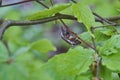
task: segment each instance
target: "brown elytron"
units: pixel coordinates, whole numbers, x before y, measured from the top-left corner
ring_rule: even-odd
[[[79,45],[81,43],[77,34],[71,31],[68,27],[64,25],[64,27],[61,27],[61,36],[63,40],[64,40],[71,45],[75,46],[73,45]]]
[[[61,20],[61,22],[62,22],[64,26],[62,27],[61,28],[61,35],[62,39],[66,41],[68,43],[73,46],[76,45],[80,45],[82,43],[91,48],[94,50],[97,50],[93,48],[95,47],[93,47],[89,44],[80,38],[77,34],[70,30],[68,26]]]

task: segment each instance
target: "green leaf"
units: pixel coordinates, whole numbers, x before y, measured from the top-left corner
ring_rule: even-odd
[[[82,75],[84,76],[80,76],[75,79],[77,80],[90,80],[88,76],[86,75]]]
[[[78,75],[75,80],[91,80],[92,76],[92,72],[90,70],[85,73]]]
[[[100,71],[100,75],[101,79],[106,80],[113,80],[112,77],[112,71],[103,66],[101,66]]]
[[[118,33],[120,33],[120,26],[116,26],[115,28]]]
[[[83,22],[87,29],[89,33],[93,36],[94,36],[91,32],[91,27],[94,25],[95,21],[94,14],[93,16],[92,12],[88,6],[83,4],[80,2],[81,3],[73,4],[72,6],[74,15],[78,20],[79,22]]]
[[[106,40],[110,38],[112,36],[107,35],[102,32],[104,30],[100,28],[101,29],[96,29],[94,30],[95,40],[99,42],[105,41]]]
[[[86,32],[84,32],[79,35],[80,37],[81,38],[87,42],[91,42],[91,37],[88,31]]]
[[[28,80],[28,71],[22,64],[18,64],[15,63],[11,64],[7,65],[9,64],[0,64],[0,80]]]
[[[94,33],[95,38],[94,39],[98,42],[100,43],[105,41],[109,39],[111,36],[106,35],[101,32],[101,29],[96,29],[95,28]],[[84,32],[79,35],[82,39],[90,43],[91,43],[91,37],[88,31],[86,32]]]
[[[41,67],[42,72],[44,72],[44,74],[49,75],[55,80],[74,80],[76,75],[79,75],[86,72],[87,70],[88,72],[89,67],[92,63],[94,59],[93,53],[95,53],[90,49],[85,49],[82,47],[78,46],[73,49],[71,49],[65,54],[61,54],[56,56],[49,60],[46,64]]]
[[[98,12],[100,16],[101,15],[103,17],[107,17],[114,16],[116,13],[117,15],[116,10],[116,9],[114,5],[117,5],[115,3],[116,1],[111,3],[107,0],[103,0],[99,1],[96,5],[96,7],[94,9],[97,14]],[[103,3],[103,1],[104,1],[104,2]],[[119,3],[118,2],[118,4],[119,4]]]
[[[110,36],[115,34],[115,27],[111,26],[108,26],[110,27],[101,28],[101,32],[106,35],[109,36]]]
[[[0,63],[2,60],[2,62],[7,60],[8,58],[8,52],[4,44],[0,41]]]
[[[11,9],[13,10],[8,11],[6,15],[4,15],[5,19],[6,19],[19,20],[21,16],[21,14],[19,10],[18,9],[14,10],[16,9]]]
[[[36,50],[43,53],[46,53],[50,51],[55,51],[56,49],[49,40],[45,39],[41,39],[43,40],[39,40],[33,43],[32,44],[30,50]]]
[[[111,38],[104,42],[104,44],[100,49],[100,53],[103,55],[109,55],[118,53],[118,51],[120,48],[120,35],[115,35],[111,37]]]
[[[118,73],[114,73],[113,71],[112,76],[112,80],[120,80],[119,75]]]
[[[102,64],[108,68],[109,69],[113,71],[120,72],[120,52],[119,54],[120,50],[118,53],[109,55],[107,56],[102,56]]]
[[[119,59],[120,53],[120,35],[115,35],[111,37],[111,38],[104,42],[104,45],[100,48],[99,52],[100,50],[100,54],[102,58],[102,64],[108,68],[109,69],[113,71],[119,71],[120,73],[120,57]]]
[[[21,47],[23,48],[19,48],[14,54],[13,57],[15,57],[20,56],[20,55],[25,53],[29,51],[30,47]]]
[[[28,15],[28,20],[35,20],[45,18],[53,15],[60,12],[61,11],[69,7],[71,4],[58,4],[60,5],[56,5],[52,7],[49,9],[44,10],[36,13],[29,16]]]
[[[15,43],[19,45],[26,45],[25,40],[23,40],[22,36],[23,32],[22,28],[17,26],[13,26],[11,27],[6,30],[3,38],[4,38],[4,40],[11,42],[13,42],[15,45]]]

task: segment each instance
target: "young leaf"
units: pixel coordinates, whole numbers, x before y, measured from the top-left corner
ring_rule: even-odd
[[[108,36],[110,36],[115,34],[115,27],[111,26],[103,28],[101,28],[101,31],[99,31]]]
[[[15,57],[20,56],[20,55],[25,53],[29,51],[30,47],[24,47],[20,48],[15,52],[13,56]]]
[[[100,49],[100,53],[103,55],[110,55],[114,53],[115,54],[119,52],[118,50],[120,49],[120,35],[115,35],[113,36],[109,39],[107,41],[106,40],[104,44]]]
[[[4,39],[7,41],[15,43],[19,45],[25,45],[25,43],[26,45],[25,40],[23,40],[22,36],[23,32],[22,28],[17,26],[12,26],[14,27],[9,27],[11,28],[7,29],[4,35]],[[21,44],[21,42],[22,42],[22,43]]]
[[[112,80],[120,80],[119,75],[119,73],[114,73],[113,71],[112,76]]]
[[[44,65],[41,67],[41,68],[44,73],[44,74],[49,75],[55,79],[53,80],[74,80],[75,76],[78,75],[79,75],[86,72],[89,68],[89,67],[92,63],[94,59],[93,55],[94,51],[88,49],[84,49],[83,47],[78,46],[73,49],[71,49],[65,54],[58,55],[54,57],[50,60]]]
[[[89,42],[91,42],[91,37],[88,31],[86,32],[84,32],[79,35],[80,37],[81,38],[87,42],[91,43]]]
[[[102,64],[108,68],[109,69],[113,71],[119,72],[118,71],[120,72],[120,52],[119,54],[120,50],[119,49],[119,52],[118,53],[106,56],[102,56]]]
[[[36,13],[28,16],[28,20],[36,20],[48,17],[60,12],[61,11],[69,7],[71,4],[58,4],[60,5],[56,5],[52,7],[49,9],[44,10]]]
[[[102,64],[104,65],[109,69],[113,71],[120,71],[120,57],[119,59],[120,53],[119,54],[120,50],[120,35],[115,35],[113,36],[108,40],[106,41],[105,42],[104,44],[103,47],[100,48],[100,52],[102,57]]]
[[[49,40],[45,39],[41,39],[43,40],[39,40],[33,43],[32,44],[30,50],[36,50],[43,53],[47,53],[49,51],[55,51],[56,49]]]
[[[94,14],[93,16],[92,12],[88,6],[81,3],[76,3],[78,4],[73,4],[72,6],[74,15],[78,20],[79,22],[83,22],[87,29],[89,33],[93,36],[94,36],[91,32],[91,27],[94,25],[95,21]]]
[[[103,33],[102,34],[103,29],[95,29],[94,31],[95,39],[96,41],[101,42],[106,40],[110,38],[112,36],[107,35]]]
[[[100,73],[100,75],[101,79],[106,80],[113,80],[112,77],[112,71],[108,69],[104,66],[101,66]]]
[[[90,70],[82,74],[77,76],[75,80],[91,80],[92,76],[92,70],[91,72]]]

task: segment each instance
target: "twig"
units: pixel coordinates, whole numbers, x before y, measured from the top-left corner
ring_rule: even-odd
[[[10,23],[11,25],[10,21],[4,21],[1,26],[0,29],[0,40],[1,40],[4,33],[7,28],[8,26],[9,28]]]
[[[82,43],[96,51],[96,49],[89,44],[79,37],[79,39]]]
[[[120,15],[115,16],[106,18],[104,18],[110,21],[115,21],[120,20]]]
[[[49,7],[40,1],[38,0],[35,1],[40,4],[46,8],[49,9]]]
[[[1,27],[0,28],[0,38],[1,40],[2,36],[6,29],[12,25],[15,26],[20,25],[18,26],[23,25],[30,25],[39,24],[47,22],[56,20],[61,19],[67,19],[72,20],[76,20],[78,19],[73,16],[64,14],[57,14],[54,16],[50,17],[38,20],[33,21],[23,20],[25,21],[13,20],[9,20],[3,21],[1,18],[0,23],[2,23]],[[114,25],[115,26],[120,25],[120,24],[112,24],[108,25],[104,25],[106,26],[110,26]],[[94,27],[94,30],[96,28],[105,27],[103,26],[97,26],[99,27]],[[98,20],[96,19],[96,21],[100,21]],[[114,18],[109,18],[112,19]],[[119,17],[118,16],[118,18],[119,18]],[[9,23],[9,24],[8,25],[8,23]]]
[[[91,12],[94,13],[92,14],[104,21],[108,23],[109,24],[117,24],[115,23],[114,23],[102,17],[96,13],[95,12]]]
[[[94,48],[96,52],[96,54],[98,54],[99,56],[98,49],[97,51],[95,40],[93,36],[91,36],[91,37],[93,44]],[[92,34],[94,34],[94,30],[92,26],[91,29]]]
[[[16,5],[28,2],[35,1],[37,0],[25,0],[23,1],[22,1],[14,3],[3,5],[1,4],[0,7],[6,7]],[[2,3],[2,1],[0,2]]]
[[[97,57],[97,61],[96,65],[97,63],[96,67],[97,65],[96,74],[96,80],[101,80],[100,77],[100,69],[101,63],[101,59],[98,55]]]
[[[3,42],[8,52],[8,55],[11,56],[12,54],[8,45],[8,42],[4,41]]]
[[[93,27],[92,26],[93,30],[97,28],[101,28],[111,26],[120,26],[120,24],[110,24],[106,25],[100,26]]]
[[[61,23],[67,28],[69,28],[67,26],[62,19],[60,19]]]
[[[51,5],[53,6],[54,5],[54,1],[52,0],[50,0]]]
[[[47,6],[43,3],[38,0],[25,0],[27,1],[23,1],[10,4],[2,5],[0,5],[0,7],[4,7],[16,5],[28,2],[35,1],[41,4],[42,5],[44,5],[44,8],[46,6],[46,8],[50,8]],[[117,16],[105,18],[103,19],[106,19],[110,21],[115,21],[120,20],[120,15],[117,15]],[[95,21],[100,22],[102,23],[103,21],[101,19],[95,18]],[[73,18],[73,20],[77,20],[78,19],[73,16],[69,15],[69,16]],[[76,1],[72,0],[71,0],[72,2],[77,3]],[[0,0],[1,4],[2,2],[2,0]],[[41,1],[42,1],[43,0],[41,0]]]
[[[70,0],[74,3],[78,3],[74,0]]]
[[[99,53],[96,46],[95,40],[91,35],[91,37],[95,51],[96,51],[95,55],[94,55],[96,63],[96,78],[94,79],[99,80],[100,80],[100,64]],[[94,30],[92,26],[91,30],[92,34],[94,34]],[[94,64],[93,66],[95,66]],[[95,71],[94,69],[93,71]]]
[[[72,19],[70,20],[76,20],[76,18],[72,16],[61,14],[57,14],[54,16],[50,17],[38,20],[32,21],[27,20],[23,21],[19,20],[21,21],[17,20],[7,20],[3,21],[3,22],[0,28],[0,39],[2,39],[2,35],[4,34],[5,30],[11,26],[16,26],[20,25],[18,26],[23,25],[21,26],[26,25],[30,25],[39,24],[52,21],[59,19],[70,19],[68,20]]]

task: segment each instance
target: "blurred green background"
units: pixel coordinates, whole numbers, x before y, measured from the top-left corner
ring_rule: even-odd
[[[35,25],[21,26],[13,26],[7,29],[3,37],[3,41],[0,41],[0,80],[41,80],[41,76],[46,76],[42,74],[41,74],[40,70],[40,66],[42,65],[55,55],[58,54],[66,52],[71,47],[66,42],[61,39],[60,34],[60,28],[62,25],[58,20],[57,23],[54,21],[52,22],[50,22],[42,24]],[[26,20],[26,16],[37,12],[41,10],[46,9],[44,7],[39,4],[35,2],[29,2],[27,3],[21,4],[13,6],[5,7],[1,7],[0,10],[0,18],[4,19],[17,20]],[[118,0],[75,0],[77,1],[81,1],[85,4],[89,5],[92,11],[94,11],[100,15],[104,17],[108,17],[115,16],[120,14],[120,1]],[[75,21],[65,20],[65,22],[75,33],[79,34],[85,31],[87,31],[86,30],[83,25]],[[23,1],[21,0],[3,0],[3,5],[6,4],[15,3],[13,2]],[[54,0],[54,3],[58,4],[61,3],[66,3],[68,2],[73,3],[69,0]],[[63,13],[72,15],[73,13],[68,9],[65,10],[60,13]],[[46,4],[47,6],[51,6],[51,4],[49,0],[43,0],[42,2]],[[52,80],[49,75],[45,77],[47,78],[43,80]]]

